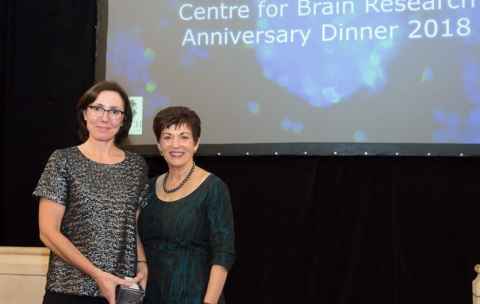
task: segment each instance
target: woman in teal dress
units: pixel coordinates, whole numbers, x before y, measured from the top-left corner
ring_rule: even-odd
[[[185,107],[169,107],[156,114],[153,127],[160,153],[164,158],[168,166],[168,172],[152,179],[149,185],[149,191],[138,220],[139,233],[143,243],[149,271],[147,284],[145,304],[179,304],[226,303],[222,291],[229,271],[235,259],[233,216],[228,188],[220,178],[195,165],[193,157],[198,148],[201,129],[200,119],[195,112]]]

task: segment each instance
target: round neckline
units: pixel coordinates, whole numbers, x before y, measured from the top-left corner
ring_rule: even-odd
[[[88,157],[80,150],[79,146],[75,146],[76,150],[80,155],[83,158],[88,161],[98,165],[105,166],[115,166],[120,165],[126,161],[127,159],[127,151],[123,150],[122,150],[124,153],[124,158],[120,161],[116,163],[108,164],[110,163],[103,163],[93,160]]]
[[[200,188],[204,186],[207,182],[213,175],[212,173],[208,173],[208,176],[191,192],[183,197],[180,198],[172,201],[166,201],[159,198],[156,191],[156,186],[157,182],[160,177],[160,176],[154,179],[154,189],[153,194],[157,201],[161,203],[163,205],[175,205],[184,200],[188,198],[197,192]]]

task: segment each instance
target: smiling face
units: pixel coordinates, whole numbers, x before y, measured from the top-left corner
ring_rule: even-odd
[[[104,142],[113,141],[123,122],[123,114],[119,115],[112,115],[112,110],[124,111],[124,103],[120,95],[114,91],[101,91],[98,95],[94,102],[89,105],[87,109],[83,111],[83,115],[90,139]],[[103,111],[108,110],[110,111]]]
[[[170,127],[163,129],[159,137],[159,140],[157,146],[169,166],[179,168],[190,165],[193,161],[193,157],[199,146],[199,141],[195,142],[190,127],[184,123],[180,125],[171,125]]]

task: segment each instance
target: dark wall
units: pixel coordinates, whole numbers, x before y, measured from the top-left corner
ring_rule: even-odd
[[[226,288],[228,303],[436,303],[470,303],[474,264],[480,261],[480,249],[477,225],[480,206],[477,168],[480,164],[480,158],[324,157],[204,157],[197,159],[198,164],[220,176],[230,187],[235,216],[238,259],[230,275]],[[30,196],[50,152],[57,148],[77,144],[73,107],[81,93],[94,82],[95,0],[59,0],[39,1],[12,0],[2,3],[2,19],[7,21],[1,32],[1,41],[6,47],[0,47],[2,112],[2,174],[0,210],[0,245],[39,246],[37,226],[37,202]],[[162,172],[166,166],[159,157],[147,157],[152,176]]]

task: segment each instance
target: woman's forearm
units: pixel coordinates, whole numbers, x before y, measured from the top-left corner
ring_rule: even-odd
[[[146,261],[146,258],[144,250],[143,244],[141,241],[141,239],[138,233],[138,228],[137,230],[137,235],[136,233],[137,241],[137,260],[142,261]],[[138,219],[140,215],[140,211],[137,211],[136,215],[136,219],[137,225],[138,227]]]
[[[207,290],[204,299],[204,303],[215,304],[218,302],[223,290],[226,280],[228,273],[226,269],[222,266],[218,265],[213,265],[210,271],[210,275]]]
[[[147,288],[146,287],[146,286],[148,278],[148,266],[144,249],[143,244],[139,235],[137,231],[137,277],[139,274],[141,278],[139,282],[143,289]],[[139,212],[137,212],[137,224],[138,226],[138,222]]]
[[[146,261],[146,258],[142,242],[141,242],[139,237],[137,234],[137,261]]]

